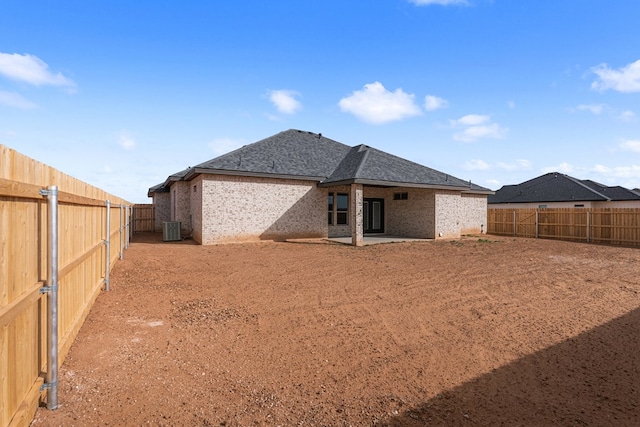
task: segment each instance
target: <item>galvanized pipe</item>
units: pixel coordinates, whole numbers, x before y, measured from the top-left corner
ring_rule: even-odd
[[[123,258],[123,246],[124,248],[123,239],[123,209],[124,205],[120,204],[120,224],[119,233],[120,231],[119,237],[120,241],[119,258],[121,261]]]
[[[127,230],[125,238],[126,240],[125,248],[127,249],[129,248],[130,240],[131,228],[130,226],[132,213],[131,208],[131,206],[127,205],[126,208],[126,220],[125,218],[126,226],[126,230]]]
[[[111,253],[110,237],[111,235],[111,202],[108,200],[105,201],[106,209],[106,237],[104,242],[106,255],[105,256],[105,291],[110,291],[110,275]]]
[[[48,243],[49,249],[48,276],[46,289],[48,296],[48,324],[47,355],[47,372],[46,379],[48,392],[47,403],[47,408],[53,410],[58,408],[58,307],[58,186],[50,186],[47,193],[48,199],[49,221],[48,228]]]

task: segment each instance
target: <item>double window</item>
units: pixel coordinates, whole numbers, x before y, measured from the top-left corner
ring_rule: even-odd
[[[334,225],[334,217],[335,219],[335,225],[348,225],[349,203],[349,197],[347,193],[328,193],[328,225]]]

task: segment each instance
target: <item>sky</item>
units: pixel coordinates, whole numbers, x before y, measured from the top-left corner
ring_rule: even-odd
[[[640,2],[636,0],[343,0],[147,1],[95,0],[58,1],[0,0],[0,143],[133,203],[149,203],[147,188],[164,181],[171,174],[288,129],[311,131],[351,146],[362,143],[494,190],[553,171],[610,185],[640,188]]]

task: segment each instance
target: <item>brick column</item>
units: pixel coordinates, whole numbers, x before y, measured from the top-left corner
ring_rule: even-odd
[[[364,232],[363,221],[363,184],[351,184],[350,199],[350,219],[352,239],[352,245],[357,246],[363,246],[363,236]]]

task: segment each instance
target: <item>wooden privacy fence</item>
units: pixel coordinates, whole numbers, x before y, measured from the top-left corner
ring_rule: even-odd
[[[110,269],[129,244],[129,230],[130,204],[123,200],[0,145],[0,426],[28,426],[41,399],[53,410],[57,405],[57,372],[88,313],[103,286],[108,290]]]
[[[136,204],[133,206],[132,227],[132,233],[145,232],[151,232],[155,231],[155,206],[152,204]]]
[[[487,233],[496,235],[543,238],[634,246],[640,246],[640,208],[548,208],[542,209],[530,208],[528,209],[488,209],[487,222]]]

